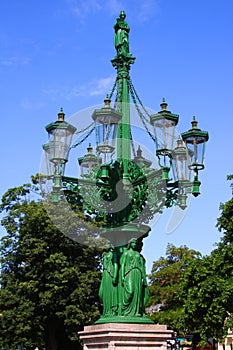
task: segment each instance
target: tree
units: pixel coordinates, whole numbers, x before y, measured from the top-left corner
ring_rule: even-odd
[[[180,295],[180,285],[187,268],[192,260],[196,260],[200,256],[199,252],[190,249],[185,246],[182,246],[178,248],[171,244],[168,244],[166,251],[166,257],[162,257],[153,263],[151,274],[149,275],[150,283],[150,297],[148,305],[157,305],[160,311],[153,313],[151,317],[156,323],[167,324],[180,333],[185,332],[181,321],[181,316],[183,312],[183,305],[184,301]]]
[[[182,290],[182,294],[185,298],[183,320],[186,328],[190,331],[194,331],[199,332],[201,337],[204,341],[210,337],[214,337],[219,340],[227,334],[228,328],[233,329],[233,198],[223,204],[220,205],[221,215],[217,220],[217,226],[220,232],[224,232],[222,238],[210,255],[191,264],[187,270],[183,281]]]
[[[83,329],[84,325],[93,323],[99,316],[98,290],[101,276],[100,267],[101,253],[93,246],[85,246],[63,235],[53,224],[40,198],[40,192],[34,177],[33,183],[10,189],[5,193],[2,199],[1,208],[5,215],[1,223],[6,229],[7,235],[1,239],[0,249],[1,253],[0,326],[0,345],[10,347],[15,347],[22,342],[26,350],[36,346],[45,346],[47,350],[81,349],[77,332]],[[55,205],[50,204],[51,208],[66,226],[68,224],[72,235],[82,235],[83,231],[78,231],[77,223],[65,217],[59,209],[59,204]]]

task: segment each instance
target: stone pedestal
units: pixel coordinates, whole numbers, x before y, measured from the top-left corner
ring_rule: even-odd
[[[171,338],[173,334],[173,330],[168,330],[166,325],[142,324],[106,323],[108,324],[100,324],[84,327],[84,331],[78,333],[83,342],[83,350],[101,350],[105,349],[112,350],[165,350],[167,347],[167,339]]]

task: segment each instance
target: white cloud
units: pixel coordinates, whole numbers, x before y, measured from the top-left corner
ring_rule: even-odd
[[[31,60],[29,57],[25,57],[9,56],[11,57],[1,58],[0,59],[0,65],[8,66],[17,65],[24,65],[28,64]]]
[[[123,11],[125,6],[121,1],[115,0],[110,0],[106,2],[105,1],[105,5],[108,9],[108,10],[111,14],[115,14],[118,15],[122,9]]]
[[[78,15],[81,19],[85,19],[86,16],[90,13],[95,13],[95,12],[100,10],[102,7],[99,0],[67,0],[70,5],[71,10],[74,14]]]
[[[140,2],[140,8],[138,13],[138,17],[141,22],[145,22],[151,19],[158,10],[158,1],[156,0],[146,0],[142,2]]]
[[[66,86],[62,85],[60,86],[58,85],[50,87],[43,89],[43,93],[49,97],[50,99],[55,100],[63,98],[63,99],[70,100],[76,97],[81,96],[87,96],[85,97],[92,96],[105,95],[110,92],[112,88],[114,83],[115,77],[116,76],[112,75],[111,76],[92,81],[82,85],[78,86]]]
[[[67,0],[71,10],[74,14],[78,16],[81,21],[85,21],[91,13],[96,13],[102,11],[106,12],[111,15],[119,15],[121,10],[125,10],[127,14],[131,14],[131,17],[133,17],[139,22],[145,22],[151,19],[158,10],[159,6],[159,0],[134,0],[133,4],[125,1],[125,2],[118,0],[107,0],[109,1],[101,0]]]
[[[105,94],[110,91],[110,90],[113,86],[115,78],[116,77],[112,75],[106,78],[99,79],[98,81],[94,82],[91,83],[91,84],[93,87],[90,92],[90,95],[101,95]]]

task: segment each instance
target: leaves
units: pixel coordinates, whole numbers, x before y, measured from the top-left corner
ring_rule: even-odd
[[[160,305],[160,312],[155,312],[151,317],[157,322],[165,324],[170,324],[178,333],[182,335],[186,333],[199,333],[202,342],[205,344],[208,338],[214,338],[220,340],[226,335],[229,329],[233,329],[233,199],[230,200],[220,206],[221,215],[217,220],[217,227],[223,234],[221,239],[209,256],[202,257],[199,253],[184,247],[177,248],[170,244],[168,245],[165,258],[163,257],[153,263],[152,271],[150,277],[150,288],[151,296],[149,301],[149,305]],[[228,179],[232,179],[231,175]]]
[[[185,331],[182,326],[181,318],[183,311],[183,301],[180,297],[180,285],[186,270],[193,259],[199,257],[200,253],[194,250],[190,250],[185,245],[178,248],[171,244],[168,244],[166,252],[166,258],[162,257],[153,263],[152,270],[149,277],[150,281],[150,294],[149,305],[161,305],[160,312],[152,314],[152,318],[155,322],[170,325],[181,333]]]
[[[221,215],[217,220],[217,227],[223,234],[222,238],[210,255],[198,260],[193,261],[185,273],[182,285],[182,290],[184,310],[183,322],[188,330],[199,332],[203,341],[213,336],[217,339],[221,339],[227,334],[228,328],[232,329],[233,305],[233,199],[231,199],[220,206]]]
[[[63,348],[76,349],[81,348],[77,333],[84,325],[94,321],[99,316],[98,291],[100,279],[100,262],[101,254],[93,247],[87,247],[76,242],[63,235],[52,223],[43,204],[40,199],[40,195],[35,178],[33,184],[28,184],[7,191],[2,200],[1,210],[4,214],[2,222],[6,229],[7,235],[1,239],[1,274],[0,307],[1,312],[0,323],[0,342],[1,346],[15,347],[22,342],[26,350],[36,346],[45,346],[50,349],[56,349],[57,344]],[[78,229],[75,224],[69,228],[73,230]],[[63,214],[63,222],[67,221]]]

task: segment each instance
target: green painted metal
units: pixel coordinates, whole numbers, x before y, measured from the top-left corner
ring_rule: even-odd
[[[142,153],[140,147],[133,161],[131,153],[130,104],[130,95],[136,105],[136,98],[141,103],[133,86],[129,74],[131,66],[135,60],[129,49],[129,27],[125,20],[126,14],[122,10],[114,26],[115,34],[114,41],[117,55],[111,61],[117,72],[117,78],[113,90],[117,87],[117,93],[116,110],[110,107],[110,98],[106,98],[104,107],[93,112],[92,118],[101,128],[106,121],[106,129],[112,121],[117,127],[117,160],[104,164],[92,154],[92,147],[88,146],[88,154],[78,160],[80,165],[87,170],[79,179],[68,177],[62,174],[64,160],[58,161],[55,167],[53,182],[52,201],[59,201],[62,188],[68,202],[76,204],[85,218],[85,213],[89,213],[97,225],[101,222],[102,229],[100,233],[109,243],[103,258],[103,271],[99,294],[103,302],[103,314],[96,323],[153,323],[145,313],[145,307],[148,297],[148,289],[145,268],[145,260],[141,253],[144,238],[149,234],[150,227],[146,225],[155,214],[162,212],[163,208],[179,205],[183,210],[186,206],[187,194],[192,192],[195,197],[199,194],[200,182],[198,178],[198,171],[202,166],[195,164],[195,175],[193,183],[183,176],[181,167],[185,164],[187,149],[183,148],[182,139],[179,140],[177,148],[173,150],[161,145],[156,137],[152,137],[145,124],[145,120],[141,118],[146,130],[156,143],[156,154],[159,160],[160,170],[151,169],[151,162],[142,157]],[[177,125],[179,116],[167,110],[167,104],[164,99],[161,104],[161,111],[150,117],[149,123],[165,129]],[[193,121],[191,130],[181,135],[186,144],[195,146],[193,153],[197,152],[197,143],[202,144],[208,140],[208,133],[204,132],[197,128],[197,123]],[[64,112],[60,111],[57,122],[47,125],[46,130],[50,133],[58,129],[68,130],[72,134],[76,129],[64,121]],[[178,178],[172,181],[169,176],[173,161],[178,159],[180,167],[178,173]],[[46,144],[43,149],[49,154],[51,145]]]
[[[103,258],[103,271],[102,280],[99,292],[100,297],[103,301],[103,314],[96,324],[105,323],[153,323],[145,313],[145,308],[149,295],[148,287],[146,278],[145,259],[140,253],[142,248],[142,238],[131,238],[126,246],[116,247],[110,246]]]
[[[129,43],[128,36],[130,29],[128,25],[125,21],[126,16],[124,11],[121,11],[120,15],[117,20],[114,26],[115,32],[115,36],[114,40],[117,53],[115,57],[112,61],[112,65],[117,69],[118,94],[117,107],[118,111],[122,114],[122,118],[118,126],[117,141],[117,153],[118,161],[123,163],[123,178],[128,180],[128,162],[131,158],[130,149],[130,105],[129,82],[130,78],[129,73],[131,64],[134,64],[135,59],[129,51]]]

